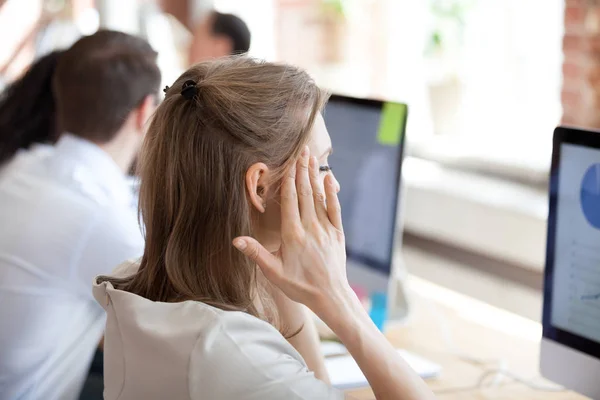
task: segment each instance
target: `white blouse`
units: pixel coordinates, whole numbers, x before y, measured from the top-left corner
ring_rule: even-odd
[[[344,394],[315,378],[300,355],[276,329],[266,322],[242,312],[224,311],[199,302],[189,301],[178,303],[153,302],[137,295],[115,289],[107,282],[99,284],[95,281],[93,290],[95,298],[105,308],[107,315],[104,348],[105,400],[152,399],[217,399],[221,400],[236,399],[260,400],[279,399],[344,399]]]

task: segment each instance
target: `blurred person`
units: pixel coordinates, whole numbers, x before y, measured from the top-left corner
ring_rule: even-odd
[[[189,66],[195,63],[215,58],[236,54],[247,53],[250,47],[251,34],[247,25],[244,21],[235,15],[221,13],[213,10],[211,1],[203,0],[144,0],[139,4],[140,18],[140,26],[142,34],[159,53],[158,62],[163,78],[163,86],[172,82]]]
[[[222,13],[216,11],[212,11],[201,18],[196,24],[192,26],[192,39],[189,51],[189,65],[212,59],[231,55],[247,53],[250,47],[251,38],[251,34],[245,22],[235,15]]]
[[[120,32],[100,31],[78,41],[60,56],[52,79],[60,137],[50,154],[42,157],[35,151],[25,151],[5,166],[0,181],[0,305],[0,322],[0,397],[10,399],[76,399],[79,395],[94,353],[102,336],[105,316],[101,307],[94,301],[90,288],[94,276],[111,271],[117,263],[142,255],[144,242],[135,215],[130,209],[131,193],[125,175],[137,153],[143,138],[146,120],[155,109],[160,81],[160,73],[156,64],[156,54],[146,41]],[[21,96],[34,96],[35,92],[22,91]]]
[[[289,65],[260,62],[244,56],[220,59],[195,65],[178,78],[153,116],[140,156],[140,208],[146,235],[146,246],[140,263],[125,263],[111,275],[97,277],[93,288],[95,298],[107,311],[105,354],[105,399],[218,399],[223,400],[342,399],[345,395],[330,386],[313,321],[303,307],[308,306],[334,331],[358,363],[379,399],[432,399],[431,392],[374,325],[347,281],[345,245],[336,181],[327,163],[332,144],[321,114],[327,96],[304,71]]]
[[[39,145],[41,151],[46,151],[48,147],[57,141],[59,133],[56,118],[56,110],[52,84],[55,68],[63,51],[54,51],[40,58],[32,64],[22,77],[11,83],[0,94],[0,167],[8,161],[21,149],[25,150],[35,145]]]

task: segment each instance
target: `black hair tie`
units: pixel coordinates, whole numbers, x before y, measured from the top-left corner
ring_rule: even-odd
[[[195,81],[191,80],[188,80],[183,83],[181,91],[181,95],[187,100],[190,100],[194,98],[198,93],[198,88]]]
[[[165,88],[163,90],[164,93],[166,94],[170,88],[169,86],[165,86]]]

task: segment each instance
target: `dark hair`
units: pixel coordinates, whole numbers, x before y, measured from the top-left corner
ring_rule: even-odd
[[[140,105],[148,95],[158,95],[161,77],[160,71],[156,63],[157,54],[145,40],[120,32],[103,30],[82,38],[66,51],[59,61],[54,79],[54,87],[59,125],[63,130],[97,143],[105,143],[111,141],[124,123],[130,112]]]
[[[57,140],[59,133],[56,123],[55,101],[52,90],[52,79],[59,58],[64,51],[55,51],[40,58],[32,64],[22,77],[10,84],[0,95],[0,165],[8,160],[20,149],[26,149],[36,143],[46,143],[53,144]]]
[[[232,40],[232,54],[242,54],[249,51],[251,39],[251,34],[245,22],[237,16],[230,14],[220,13],[215,11],[212,15],[212,33],[215,35],[219,35],[226,36]]]

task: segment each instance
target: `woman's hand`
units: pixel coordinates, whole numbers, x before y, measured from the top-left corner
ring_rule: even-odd
[[[251,237],[239,237],[234,240],[234,245],[258,264],[266,278],[279,288],[286,296],[295,301],[306,305],[325,320],[339,306],[343,305],[353,296],[346,277],[346,257],[340,205],[337,195],[337,183],[331,174],[325,177],[324,184],[320,182],[317,160],[313,157],[309,159],[309,149],[305,148],[300,159],[285,178],[281,188],[282,236],[282,246],[277,254],[271,254],[259,243]]]
[[[350,288],[346,276],[346,264],[345,247],[336,182],[330,174],[325,179],[324,190],[319,181],[316,161],[308,158],[308,149],[305,149],[300,160],[282,185],[282,247],[276,255],[270,253],[254,239],[247,237],[235,238],[234,245],[258,264],[266,278],[279,288],[288,297],[311,308],[337,335],[357,362],[372,388],[378,400],[413,400],[432,399],[433,395],[427,386],[402,359],[373,323]]]

